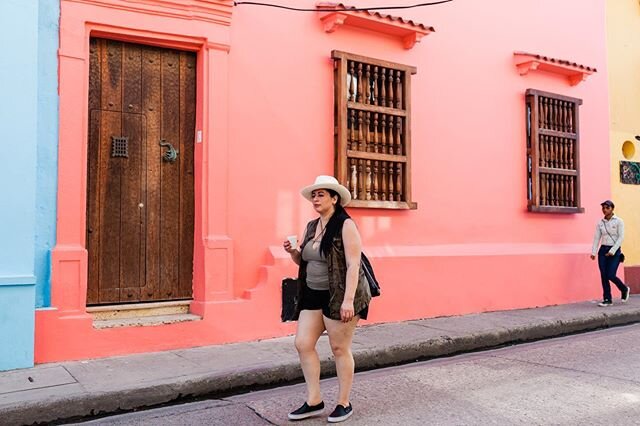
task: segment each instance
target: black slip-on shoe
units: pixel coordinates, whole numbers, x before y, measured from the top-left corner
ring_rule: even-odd
[[[601,301],[603,302],[598,303],[598,306],[603,307],[609,307],[613,305],[612,301],[606,300]]]
[[[321,403],[311,406],[310,406],[305,402],[301,407],[292,412],[287,415],[290,420],[300,420],[308,418],[322,413],[324,409],[324,402],[319,402]]]
[[[349,418],[353,413],[352,406],[350,402],[346,408],[342,405],[338,404],[334,410],[328,418],[328,423],[334,423],[341,422]]]
[[[626,286],[626,291],[624,291],[622,292],[622,296],[621,298],[622,302],[627,302],[629,298],[630,294],[630,287],[628,286]]]

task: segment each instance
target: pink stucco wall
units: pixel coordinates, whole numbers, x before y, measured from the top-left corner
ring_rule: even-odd
[[[597,298],[600,293],[596,266],[588,258],[593,225],[599,213],[599,202],[609,194],[608,114],[604,8],[603,0],[543,0],[532,2],[458,0],[439,6],[391,12],[437,29],[408,51],[397,38],[369,31],[344,27],[326,34],[317,13],[299,13],[244,5],[234,7],[230,25],[194,23],[168,14],[147,14],[122,7],[124,0],[104,0],[81,3],[64,0],[61,15],[61,143],[58,245],[53,253],[52,309],[37,314],[36,355],[37,362],[92,357],[254,339],[292,333],[294,327],[278,323],[280,279],[296,272],[280,245],[286,234],[299,233],[314,213],[297,191],[320,174],[333,174],[333,71],[330,56],[333,49],[416,66],[419,72],[412,79],[412,185],[416,211],[351,210],[383,286],[383,296],[373,301],[369,323],[554,304]],[[203,143],[196,150],[196,239],[193,312],[202,315],[203,321],[165,326],[94,330],[86,311],[86,253],[84,242],[86,139],[86,87],[75,84],[88,78],[87,51],[89,33],[198,51],[198,128],[204,131]],[[533,214],[526,211],[524,92],[528,87],[580,98],[582,203],[587,213],[572,215]],[[536,71],[520,77],[514,64],[513,51],[525,51],[571,60],[599,69],[597,73],[575,87],[562,76]],[[315,7],[311,0],[280,0],[280,4]],[[372,0],[351,1],[354,6],[372,5]]]
[[[361,229],[365,246],[392,257],[396,251],[423,258],[427,262],[451,256],[462,256],[451,267],[466,269],[466,262],[490,252],[500,257],[499,263],[510,269],[512,256],[544,252],[552,257],[563,251],[586,253],[600,198],[608,194],[607,103],[603,1],[591,1],[587,8],[581,0],[527,2],[458,0],[444,5],[394,12],[437,29],[410,50],[403,49],[397,39],[364,30],[342,28],[331,34],[324,33],[316,15],[245,6],[235,8],[230,59],[230,194],[234,194],[229,217],[236,253],[241,254],[236,264],[236,292],[254,285],[258,272],[254,265],[264,262],[264,243],[277,244],[283,235],[300,230],[312,214],[296,190],[318,174],[333,172],[333,105],[331,49],[336,49],[416,66],[419,70],[412,80],[413,194],[420,207],[415,211],[351,210]],[[586,215],[531,214],[526,211],[526,188],[523,93],[529,87],[582,98],[581,119],[582,194]],[[550,271],[536,271],[532,268],[508,270],[503,284],[531,277],[549,302],[564,302],[563,284],[580,286],[583,299],[591,287],[584,280],[592,267],[583,255],[574,258],[565,252],[556,273],[571,264],[575,281]],[[599,72],[572,88],[563,77],[542,72],[519,76],[513,64],[513,53],[516,49],[568,59],[598,68]],[[424,267],[419,280],[422,292],[446,294],[447,285],[434,279],[432,268]],[[476,285],[486,286],[499,271],[480,264],[474,272]],[[415,280],[401,269],[391,268],[382,279],[391,288],[396,281]],[[289,1],[299,7],[314,5],[312,1]],[[246,229],[246,218],[255,220],[256,228]],[[349,3],[356,6],[372,5],[365,0]],[[457,280],[448,284],[465,285]]]

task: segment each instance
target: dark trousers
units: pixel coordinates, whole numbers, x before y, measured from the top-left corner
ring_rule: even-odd
[[[621,292],[626,291],[626,286],[616,275],[619,264],[620,264],[621,251],[619,248],[613,256],[606,256],[612,246],[606,246],[602,245],[598,252],[598,262],[603,290],[603,300],[612,301],[611,288],[609,281],[613,282]]]

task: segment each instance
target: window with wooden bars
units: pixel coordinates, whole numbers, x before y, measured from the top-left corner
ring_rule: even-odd
[[[335,90],[335,173],[338,180],[350,190],[353,200],[348,206],[355,207],[396,209],[417,209],[417,204],[411,200],[411,128],[410,124],[411,108],[411,75],[416,73],[417,68],[333,50]]]
[[[579,138],[579,108],[583,100],[536,90],[528,89],[525,96],[526,102],[527,146],[527,163],[528,177],[527,182],[528,210],[534,212],[563,213],[584,213],[580,199]]]

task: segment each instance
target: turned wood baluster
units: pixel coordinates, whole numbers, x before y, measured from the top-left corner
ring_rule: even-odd
[[[358,111],[357,127],[358,129],[358,136],[357,143],[358,141],[357,150],[362,151],[364,151],[364,147],[363,122],[363,113],[362,111]]]
[[[381,152],[383,153],[387,153],[386,131],[387,126],[386,123],[386,116],[385,114],[381,114],[381,133],[380,131],[381,139]]]
[[[355,65],[353,61],[349,61],[349,71],[348,71],[350,78],[349,77],[348,97],[348,101],[355,101],[356,92],[355,69]]]
[[[393,116],[390,116],[387,123],[388,125],[388,136],[387,140],[388,144],[388,153],[390,154],[394,154],[394,132],[393,128],[394,128]]]
[[[404,144],[402,138],[402,119],[400,116],[396,117],[396,128],[395,126],[396,131],[395,146],[396,146],[395,153],[397,155],[402,155],[404,151]]]
[[[570,103],[568,102],[564,102],[563,115],[563,131],[566,132],[570,132],[569,120],[570,112]]]
[[[553,99],[553,121],[554,125],[553,129],[555,130],[559,130],[559,100],[555,99]]]
[[[373,178],[373,196],[374,200],[379,200],[379,161],[374,161]],[[374,152],[378,153],[380,148],[379,143],[378,134],[378,113],[374,113],[373,134],[373,142]]]
[[[555,160],[554,145],[552,137],[548,137],[545,139],[547,139],[549,146],[549,167],[555,167]]]
[[[358,90],[357,91],[357,96],[356,101],[362,103],[363,101],[364,87],[363,78],[363,65],[362,63],[358,63],[357,70],[357,77],[358,75],[357,86]]]
[[[547,113],[546,102],[546,98],[542,97],[538,97],[539,103],[539,108],[540,112],[539,117],[539,127],[546,128],[547,126]]]
[[[569,142],[569,151],[568,155],[569,159],[569,167],[570,169],[574,169],[574,141],[570,139]]]
[[[373,93],[372,104],[376,104],[377,106],[379,96],[378,91],[378,66],[374,66],[373,75],[373,79],[372,83],[373,89]]]
[[[357,163],[358,165],[358,192],[360,199],[365,199],[365,194],[366,180],[364,174],[364,161],[360,159]],[[363,152],[365,151],[364,124],[363,111],[358,111],[358,151]]]
[[[569,140],[565,138],[563,138],[563,146],[564,162],[563,167],[566,169],[570,168],[569,167]]]
[[[385,201],[387,200],[387,162],[385,161],[381,161],[382,166],[381,185],[382,200]]]
[[[554,138],[556,146],[557,162],[556,168],[562,168],[562,142],[561,138],[555,137]]]
[[[392,108],[394,105],[394,83],[395,81],[394,76],[394,72],[391,68],[389,71],[388,81],[387,100],[387,105],[385,106]]]
[[[364,166],[364,161],[362,160],[358,160],[358,187],[359,199],[363,200],[366,199],[365,189],[366,187],[366,182]]]
[[[382,106],[386,106],[386,101],[387,97],[386,92],[386,68],[382,67],[381,70],[381,74],[380,95],[380,100],[379,105]]]
[[[542,173],[540,175],[540,194],[541,198],[540,203],[542,205],[547,205],[547,190],[548,192],[546,174]]]
[[[572,101],[571,103],[570,101],[569,106],[568,124],[569,130],[568,128],[568,132],[575,133],[574,124],[574,109],[575,105]]]
[[[366,175],[366,185],[365,183],[366,191],[366,200],[372,200],[371,193],[372,191],[371,160],[367,159],[366,162],[366,167],[365,171]],[[370,118],[370,112],[366,112],[365,117],[365,142],[366,152],[372,152],[371,146],[371,142],[370,125],[371,125]]]
[[[554,206],[556,206],[559,204],[559,200],[558,193],[559,193],[558,188],[558,182],[557,175],[551,175],[552,183],[552,201]]]
[[[370,74],[371,67],[368,63],[366,66],[365,72],[366,96],[364,104],[371,104],[371,94],[372,96],[371,87],[371,72]]]
[[[368,112],[364,112],[364,149],[365,152],[373,152],[372,144],[371,127],[371,112],[366,111]]]
[[[373,117],[373,152],[377,153],[380,152],[379,139],[378,137],[379,133],[379,115],[378,113],[374,113]]]
[[[351,168],[351,188],[352,198],[354,199],[358,199],[357,187],[358,183],[357,172],[355,162],[355,160],[351,159],[350,158]]]
[[[394,163],[390,161],[388,170],[389,174],[388,191],[388,197],[389,201],[394,201]]]
[[[396,88],[395,92],[396,96],[396,108],[399,109],[403,108],[403,104],[402,91],[403,90],[402,85],[401,71],[397,71],[396,74]]]
[[[355,150],[356,148],[356,130],[355,132],[356,123],[355,110],[351,109],[350,111],[349,109],[349,130],[348,134],[349,136],[348,145],[348,149]]]
[[[546,167],[547,165],[546,153],[545,144],[545,136],[540,134],[539,139],[539,157],[540,164],[538,164],[542,167]]]
[[[569,183],[569,201],[571,206],[575,206],[574,187],[574,177],[572,176],[570,176]]]
[[[564,176],[560,176],[560,205],[562,206],[566,206],[566,176],[562,175]]]
[[[402,201],[402,164],[398,162],[397,164],[396,162],[396,182],[395,186],[396,192],[396,201]]]

